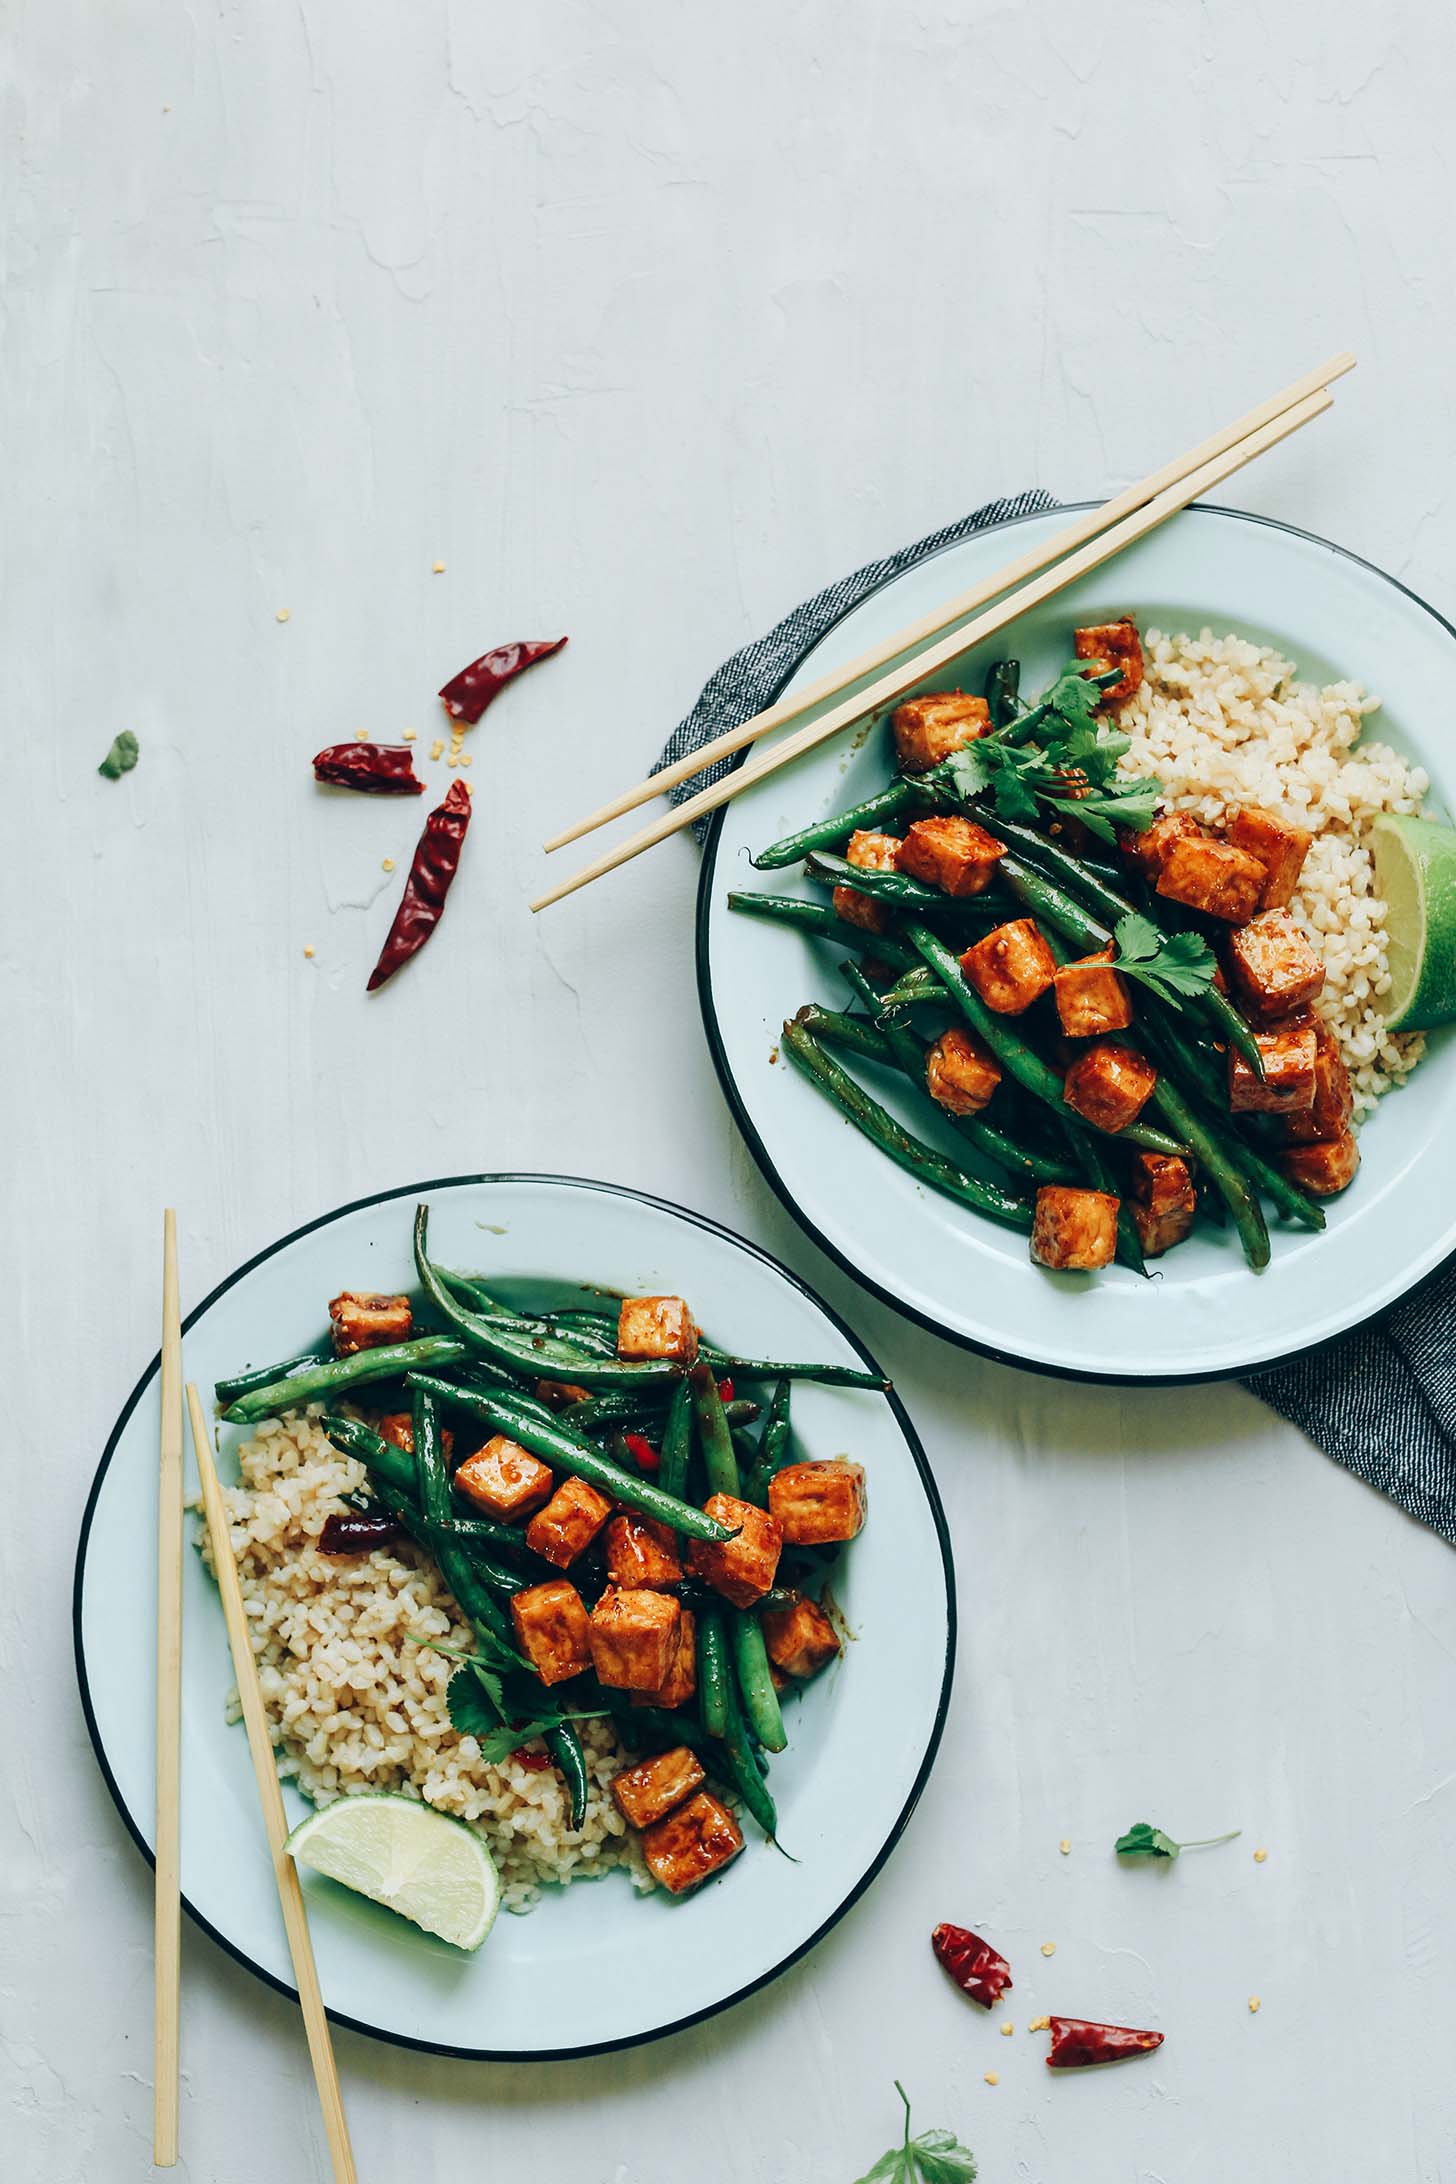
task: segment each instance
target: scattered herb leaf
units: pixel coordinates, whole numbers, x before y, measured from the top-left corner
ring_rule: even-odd
[[[948,2130],[932,2129],[910,2138],[911,2104],[898,2080],[894,2085],[905,2107],[904,2134],[901,2144],[888,2150],[856,2184],[973,2184],[978,2171],[973,2156]]]
[[[1119,919],[1115,928],[1116,952],[1115,967],[1176,1008],[1180,1005],[1180,997],[1196,998],[1213,987],[1217,961],[1205,940],[1189,931],[1165,935],[1139,912],[1129,912]]]
[[[1215,1837],[1179,1843],[1162,1830],[1144,1821],[1135,1823],[1113,1846],[1117,1856],[1174,1859],[1185,1849],[1215,1846],[1236,1838],[1242,1831],[1234,1830]]]
[[[574,1712],[568,1715],[554,1713],[515,1725],[507,1725],[490,1729],[483,1733],[477,1732],[483,1763],[495,1765],[508,1758],[520,1746],[539,1736],[545,1736],[568,1721],[604,1718],[603,1712],[592,1713]]]
[[[116,780],[136,766],[139,756],[139,743],[135,734],[129,730],[124,730],[117,735],[96,771],[105,778]]]
[[[447,1708],[452,1725],[463,1735],[473,1735],[484,1741],[498,1727],[504,1712],[503,1695],[499,1681],[488,1669],[480,1669],[472,1658],[454,1671],[449,1680],[446,1694]]]

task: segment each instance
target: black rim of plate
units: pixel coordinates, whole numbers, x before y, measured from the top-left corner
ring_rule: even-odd
[[[725,1052],[713,989],[708,932],[722,830],[728,806],[722,805],[712,813],[701,857],[695,917],[695,957],[700,1009],[713,1066],[728,1107],[763,1176],[783,1207],[808,1237],[853,1282],[911,1322],[959,1348],[1007,1366],[1077,1383],[1138,1387],[1193,1385],[1258,1376],[1310,1357],[1364,1325],[1456,1261],[1456,1249],[1396,1291],[1394,1295],[1329,1336],[1248,1365],[1228,1365],[1204,1371],[1121,1373],[1060,1366],[964,1333],[916,1309],[866,1273],[820,1230],[785,1184],[751,1118]],[[1369,560],[1329,540],[1281,520],[1230,507],[1194,501],[1185,512],[1222,517],[1279,531],[1362,568],[1411,601],[1456,640],[1456,626],[1411,588]],[[1051,517],[1071,516],[1100,504],[1094,501],[1062,503],[983,527],[924,556],[915,569],[954,551],[967,542]],[[870,599],[909,572],[902,571],[881,580],[843,610],[797,655],[765,702],[774,703],[824,639]],[[750,756],[751,745],[732,757],[729,770],[737,770]]]
[[[882,1869],[903,1832],[928,1780],[943,1734],[953,1682],[957,1626],[954,1561],[947,1522],[931,1468],[906,1409],[892,1386],[885,1396],[915,1466],[929,1508],[940,1552],[946,1599],[946,1646],[938,1703],[926,1749],[902,1807],[887,1837],[835,1909],[810,1935],[750,1982],[687,2016],[614,2039],[566,2048],[500,2049],[449,2045],[395,2032],[330,2007],[326,2014],[334,2024],[405,2049],[469,2061],[529,2063],[580,2059],[644,2045],[705,2022],[767,1986],[814,1948],[859,1900]],[[301,1225],[247,1260],[217,1285],[183,1320],[184,1334],[246,1275],[312,1232],[369,1207],[461,1187],[528,1184],[584,1190],[638,1202],[721,1238],[786,1281],[820,1311],[874,1375],[884,1378],[882,1368],[850,1326],[801,1278],[759,1246],[706,1216],[643,1191],[590,1178],[506,1171],[441,1177],[368,1194]],[[80,1530],[72,1595],[73,1645],[82,1706],[97,1763],[125,1827],[149,1865],[155,1866],[154,1850],[125,1801],[106,1754],[91,1697],[82,1635],[82,1605],[90,1534],[102,1487],[123,1432],[160,1368],[160,1354],[149,1363],[129,1395],[110,1434],[90,1488]],[[184,1894],[182,1904],[192,1921],[237,1962],[286,1999],[298,2001],[297,1988],[263,1966],[199,1912]]]

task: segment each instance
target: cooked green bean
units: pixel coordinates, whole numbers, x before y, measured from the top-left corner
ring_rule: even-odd
[[[1160,1073],[1151,1101],[1183,1138],[1226,1204],[1250,1267],[1259,1272],[1269,1262],[1270,1248],[1267,1226],[1255,1192],[1245,1174],[1231,1155],[1222,1136],[1208,1127],[1165,1072]]]
[[[313,1349],[267,1367],[253,1368],[216,1382],[214,1389],[215,1403],[224,1408],[254,1391],[271,1388],[278,1383],[296,1377],[305,1371],[332,1362],[334,1353],[327,1345],[322,1343]]]
[[[1313,1231],[1322,1231],[1326,1224],[1323,1209],[1262,1155],[1247,1135],[1238,1118],[1224,1111],[1225,1087],[1213,1064],[1182,1037],[1172,1022],[1160,1020],[1151,1012],[1145,1026],[1147,1039],[1165,1073],[1170,1073],[1213,1110],[1230,1159],[1242,1169],[1247,1179],[1269,1197],[1280,1214]]]
[[[685,1498],[689,1455],[692,1441],[693,1405],[692,1391],[687,1380],[682,1380],[675,1389],[669,1409],[661,1447],[658,1482],[664,1492],[680,1500]]]
[[[883,871],[858,867],[841,858],[821,852],[810,855],[805,864],[808,877],[824,884],[845,886],[869,899],[886,903],[896,908],[926,912],[951,908],[962,909],[979,898],[951,898],[942,891],[898,871]]]
[[[882,1392],[887,1392],[891,1384],[882,1378],[854,1367],[801,1361],[785,1361],[750,1358],[726,1351],[704,1340],[700,1340],[699,1356],[711,1364],[719,1377],[750,1380],[775,1380],[782,1378]]]
[[[925,800],[913,779],[900,776],[888,787],[856,807],[831,816],[780,840],[750,860],[756,869],[773,869],[799,862],[813,851],[847,839],[855,831],[877,828]]]
[[[709,1495],[720,1494],[738,1498],[741,1488],[738,1461],[712,1366],[705,1360],[699,1360],[690,1377],[695,1417]]]
[[[757,1612],[735,1608],[729,1614],[729,1641],[744,1718],[760,1745],[769,1752],[783,1751],[787,1743],[781,1709],[774,1685],[762,1627]]]
[[[799,1017],[784,1023],[783,1042],[792,1060],[864,1135],[919,1181],[1008,1226],[1029,1232],[1034,1212],[1030,1202],[970,1175],[906,1130],[843,1069],[807,1029]]]
[[[1004,1067],[1022,1086],[1066,1116],[1062,1078],[1011,1029],[1007,1018],[988,1009],[961,973],[955,957],[936,936],[920,925],[908,926],[907,937],[941,981],[944,988]],[[1102,1133],[1116,1138],[1119,1143],[1183,1157],[1188,1147],[1164,1132],[1138,1121],[1115,1133]],[[1080,1116],[1077,1125],[1090,1129],[1096,1127]]]
[[[407,1342],[361,1350],[345,1358],[331,1360],[254,1390],[234,1402],[223,1415],[227,1423],[251,1423],[318,1400],[332,1400],[370,1382],[398,1377],[417,1365],[441,1368],[457,1363],[469,1353],[464,1343],[450,1336],[437,1334],[414,1338]]]
[[[915,960],[911,951],[890,935],[872,935],[837,916],[829,905],[800,899],[735,890],[727,896],[729,910],[791,925],[805,932],[869,951],[893,968],[909,968]]]
[[[1012,657],[991,662],[983,686],[983,694],[987,704],[993,731],[1005,730],[1015,722],[1020,711],[1020,662]]]
[[[697,1626],[697,1674],[699,1710],[703,1729],[709,1736],[721,1739],[726,1731],[730,1668],[723,1609],[705,1609],[699,1616]]]
[[[584,1823],[590,1787],[583,1746],[576,1730],[570,1723],[562,1723],[548,1731],[545,1738],[549,1754],[562,1776],[568,1795],[570,1827],[578,1831]]]
[[[775,1387],[754,1460],[744,1479],[743,1498],[766,1508],[768,1483],[788,1461],[791,1453],[790,1412],[792,1385],[788,1380],[780,1380]]]
[[[765,1833],[776,1841],[777,1815],[775,1804],[761,1773],[757,1756],[750,1742],[734,1679],[726,1677],[726,1720],[722,1745],[729,1771],[729,1781]]]
[[[461,1305],[428,1256],[428,1204],[421,1203],[415,1210],[414,1253],[419,1280],[432,1305],[462,1343],[498,1368],[532,1377],[559,1377],[587,1387],[604,1389],[670,1387],[678,1372],[668,1361],[639,1363],[586,1356],[576,1344],[548,1336],[533,1336]]]
[[[555,1469],[580,1476],[622,1502],[690,1536],[717,1544],[736,1536],[736,1528],[724,1526],[641,1476],[614,1463],[592,1444],[571,1432],[564,1419],[554,1418],[547,1424],[524,1408],[512,1394],[494,1395],[421,1375],[420,1384],[441,1403],[478,1418],[512,1438]]]

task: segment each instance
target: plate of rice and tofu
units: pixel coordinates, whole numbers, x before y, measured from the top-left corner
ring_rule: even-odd
[[[718,809],[705,848],[698,907],[698,975],[705,1025],[725,1094],[767,1178],[810,1235],[864,1286],[935,1332],[1005,1361],[1086,1379],[1177,1382],[1244,1372],[1306,1353],[1390,1304],[1456,1251],[1456,1139],[1448,1128],[1450,1020],[1456,1015],[1456,836],[1450,828],[1449,702],[1456,631],[1395,580],[1324,540],[1231,510],[1195,506],[958,660],[940,686],[911,691],[852,743],[826,743]],[[824,675],[1000,565],[1006,525],[951,547],[872,593],[798,662],[784,688]],[[1063,510],[1017,523],[1055,531]]]
[[[438,1182],[345,1207],[259,1253],[184,1324],[187,1378],[215,1390],[219,1464],[265,1706],[300,1856],[325,2001],[339,2021],[402,2043],[470,2056],[547,2058],[623,2047],[697,2021],[761,1986],[810,1948],[868,1886],[893,1847],[930,1771],[949,1697],[955,1627],[951,1555],[935,1487],[907,1417],[879,1368],[825,1304],[762,1252],[702,1218],[626,1190],[564,1178],[492,1176]],[[151,1602],[158,1394],[155,1363],[135,1389],[103,1454],[83,1523],[74,1598],[77,1656],[87,1720],[108,1784],[140,1848],[152,1844]],[[201,1525],[184,1599],[182,1891],[191,1914],[240,1960],[287,1992],[290,1966]],[[469,1829],[491,1909],[460,1948],[390,1910],[392,1861]],[[373,1845],[375,1884],[356,1878],[364,1840]]]

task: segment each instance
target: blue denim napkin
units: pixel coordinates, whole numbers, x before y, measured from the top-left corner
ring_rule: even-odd
[[[1456,1546],[1456,1357],[1450,1337],[1456,1314],[1456,1262],[1447,1262],[1406,1298],[1366,1326],[1299,1360],[1252,1375],[1244,1383],[1341,1464]],[[669,765],[771,703],[802,656],[840,617],[892,577],[941,549],[990,526],[1060,505],[1043,491],[1031,490],[986,505],[899,551],[866,565],[816,594],[719,666],[663,749],[657,767]],[[669,792],[675,804],[722,776],[733,761],[723,760]],[[706,821],[694,827],[701,842]]]

